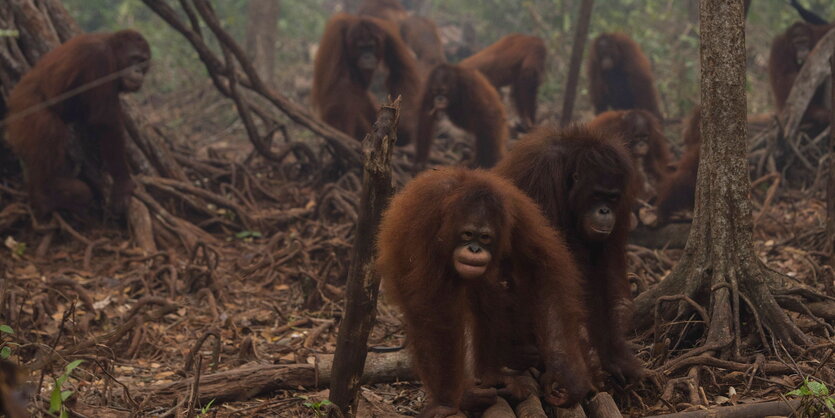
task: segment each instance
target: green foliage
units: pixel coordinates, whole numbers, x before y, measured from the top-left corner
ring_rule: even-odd
[[[0,339],[0,359],[8,359],[12,354],[11,347],[17,345],[16,343],[5,341],[5,338]],[[9,325],[2,324],[0,327],[0,336],[3,336],[3,334],[14,335],[14,331]]]
[[[15,37],[15,38],[19,36],[19,32],[18,30],[10,29],[0,29],[0,38],[5,37]]]
[[[308,401],[303,403],[302,405],[310,409],[317,417],[323,417],[326,413],[325,407],[333,404],[327,399],[319,401],[312,401],[306,396],[300,396],[300,398]]]
[[[198,416],[202,417],[208,415],[209,412],[211,408],[215,401],[215,399],[211,399],[206,405],[202,407],[200,412]]]
[[[802,397],[803,401],[803,411],[810,416],[815,416],[819,413],[827,412],[835,416],[835,397],[830,396],[830,392],[826,385],[818,381],[805,378],[803,383],[799,388],[786,393],[786,396]]]
[[[241,239],[254,238],[258,238],[263,237],[261,233],[257,231],[244,230],[239,232],[235,235],[236,238]]]
[[[21,242],[17,242],[12,251],[16,256],[21,257],[25,254],[27,247],[26,243]]]
[[[50,403],[49,412],[54,414],[59,413],[59,418],[68,418],[69,416],[64,404],[64,403],[74,392],[70,390],[62,390],[63,385],[69,378],[73,370],[83,363],[83,360],[75,360],[66,365],[64,373],[55,379],[55,383],[50,398]]]

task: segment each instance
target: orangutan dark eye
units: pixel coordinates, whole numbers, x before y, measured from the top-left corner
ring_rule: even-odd
[[[484,244],[490,244],[492,241],[492,237],[488,234],[481,234],[480,239],[480,241]]]
[[[472,232],[468,231],[464,231],[461,235],[461,239],[464,241],[471,241],[473,237],[473,236]]]

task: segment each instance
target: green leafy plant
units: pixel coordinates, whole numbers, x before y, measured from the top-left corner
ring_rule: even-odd
[[[256,231],[245,230],[240,232],[239,232],[234,236],[239,239],[255,238],[259,238],[263,235],[260,232]]]
[[[326,414],[325,407],[333,403],[328,400],[315,401],[309,400],[307,396],[302,396],[301,398],[309,401],[303,403],[302,405],[308,408],[315,413],[316,417],[321,417]]]
[[[26,243],[20,242],[15,245],[13,252],[16,256],[21,257],[23,256],[27,248],[27,247]]]
[[[799,388],[786,393],[786,396],[796,396],[802,398],[802,409],[811,416],[814,414],[821,413],[825,410],[831,414],[835,415],[835,397],[831,396],[829,390],[826,385],[818,381],[805,378],[803,383]]]
[[[0,38],[5,37],[15,37],[15,38],[19,36],[19,32],[18,30],[10,29],[0,29]]]
[[[69,416],[64,403],[74,392],[70,390],[62,390],[62,386],[69,378],[73,370],[79,366],[84,360],[74,360],[65,366],[65,370],[62,375],[55,379],[55,384],[50,397],[50,403],[49,412],[54,414],[58,413],[60,418],[68,418]]]
[[[11,346],[16,345],[16,344],[11,342],[5,341],[4,337],[0,343],[0,359],[8,359],[11,354]],[[14,335],[13,329],[8,325],[2,324],[0,327],[0,335],[8,334],[9,335]]]
[[[203,416],[207,416],[212,406],[215,401],[215,399],[211,399],[206,405],[202,407],[200,412],[198,416],[203,417]]]

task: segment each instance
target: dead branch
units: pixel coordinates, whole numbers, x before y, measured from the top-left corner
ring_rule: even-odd
[[[698,365],[714,367],[744,372],[750,369],[753,365],[721,359],[715,357],[710,354],[701,354],[679,359],[672,360],[657,370],[669,375],[683,368]],[[766,362],[760,367],[767,374],[793,373],[797,372],[791,366],[777,362]],[[799,368],[803,373],[810,374],[814,371],[810,366],[800,365]]]
[[[185,360],[185,364],[181,373],[184,375],[191,370],[196,355],[198,358],[198,363],[203,357],[199,355],[199,351],[202,346],[209,337],[214,337],[215,342],[213,344],[211,370],[216,371],[219,365],[220,355],[220,347],[221,343],[220,336],[220,331],[216,329],[210,329],[203,334],[193,346],[187,355]],[[195,371],[199,376],[200,363],[199,362]]]
[[[75,292],[83,303],[85,308],[90,312],[95,312],[93,300],[87,291],[76,281],[66,276],[61,276],[55,277],[50,280],[50,286],[55,288],[65,286],[70,288]]]
[[[801,399],[795,399],[793,400],[782,400],[750,404],[746,404],[715,408],[703,410],[661,415],[656,415],[649,418],[742,418],[776,416],[792,416],[796,410],[800,407]]]
[[[135,244],[148,254],[153,254],[157,253],[158,249],[155,242],[153,234],[153,222],[148,208],[136,198],[130,198],[128,214],[128,222]]]
[[[347,135],[332,128],[311,115],[308,111],[267,86],[260,78],[251,63],[231,36],[222,29],[218,20],[207,1],[203,0],[192,0],[194,7],[220,43],[229,50],[245,73],[240,75],[229,73],[235,70],[232,65],[226,66],[204,41],[202,34],[185,24],[174,9],[162,0],[142,0],[146,5],[188,40],[193,46],[212,77],[218,90],[226,97],[234,98],[229,86],[233,77],[240,80],[242,86],[266,99],[289,118],[320,136],[334,149],[333,156],[355,166],[360,164],[359,144]],[[196,16],[192,12],[189,16],[195,28],[198,24]],[[261,143],[253,142],[253,146],[258,150]],[[251,138],[260,136],[254,134]],[[281,124],[279,120],[275,124]]]
[[[147,205],[149,209],[153,212],[155,219],[161,222],[162,226],[174,233],[186,249],[191,249],[200,241],[212,243],[218,242],[214,237],[198,227],[189,222],[170,213],[158,202],[146,192],[137,188],[134,192],[134,196]]]
[[[345,413],[350,414],[356,411],[357,401],[358,381],[361,376],[367,350],[367,340],[374,323],[380,279],[373,266],[376,236],[382,214],[394,192],[391,179],[391,161],[400,114],[401,97],[397,97],[393,103],[382,107],[370,133],[363,139],[364,164],[360,211],[346,288],[345,311],[337,338],[335,375],[329,399]]]

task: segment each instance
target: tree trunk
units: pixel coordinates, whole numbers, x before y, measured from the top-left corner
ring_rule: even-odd
[[[585,45],[587,38],[589,26],[594,0],[583,0],[580,10],[580,15],[578,21],[574,39],[568,77],[567,77],[561,121],[561,126],[567,126],[571,121],[578,83]]]
[[[403,0],[401,2],[407,10],[414,12],[414,14],[425,16],[428,14],[428,10],[431,6],[431,2],[427,2],[426,0]]]
[[[355,13],[358,11],[359,7],[363,0],[342,0],[343,10],[346,12],[351,13]]]
[[[740,299],[746,303],[745,309],[754,313],[753,321],[757,326],[747,326],[746,330],[756,332],[761,324],[778,340],[789,346],[808,343],[808,338],[789,318],[776,302],[768,287],[777,274],[764,266],[754,255],[752,210],[749,198],[750,182],[748,171],[746,140],[747,136],[745,87],[745,42],[743,0],[702,0],[700,4],[702,139],[694,217],[687,244],[680,261],[664,281],[636,298],[636,321],[639,326],[646,326],[654,317],[653,312],[659,297],[667,295],[683,295],[705,306],[708,313],[705,319],[706,337],[702,351],[721,351],[722,355],[739,355],[742,330],[740,326]],[[678,314],[689,313],[691,305],[678,302]],[[758,336],[756,340],[765,343],[765,338]]]
[[[830,57],[831,79],[833,82],[830,92],[830,125],[829,156],[828,160],[829,168],[827,186],[827,217],[826,228],[827,246],[826,250],[829,254],[828,265],[835,266],[835,131],[832,127],[835,120],[835,53]]]
[[[277,27],[280,10],[280,0],[249,0],[246,36],[246,46],[247,54],[252,60],[257,72],[268,85],[272,85],[275,73],[275,55],[278,31]]]

